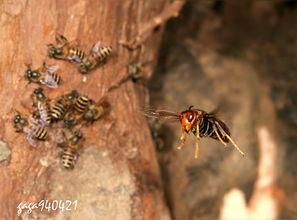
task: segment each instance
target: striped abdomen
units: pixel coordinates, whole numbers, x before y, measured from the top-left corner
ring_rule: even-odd
[[[64,168],[69,169],[73,169],[77,158],[77,150],[74,148],[68,146],[68,147],[65,148],[62,155],[62,164]]]
[[[56,73],[52,73],[52,77],[54,81],[57,85],[59,85],[61,81],[61,76],[60,75]]]
[[[48,136],[47,130],[46,129],[42,127],[39,127],[35,129],[34,132],[34,137],[39,140],[46,140]]]
[[[71,48],[69,52],[69,55],[68,55],[71,60],[76,62],[79,63],[83,61],[83,60],[86,56],[86,54],[84,53],[85,52],[77,48]]]
[[[226,125],[221,121],[210,114],[205,114],[205,115],[201,120],[199,124],[199,129],[200,137],[206,136],[219,140],[218,135],[219,135],[222,140],[226,143],[230,142],[229,141],[229,140],[223,133],[223,131],[229,135],[230,135],[230,132]],[[217,133],[215,131],[216,129]]]
[[[109,55],[110,57],[111,51],[112,53],[112,48],[109,46],[105,47],[101,47],[98,52],[94,54],[94,57],[96,61],[97,62],[99,63],[105,61],[105,60]]]
[[[52,117],[49,113],[49,115],[47,115],[46,120],[46,124],[49,125],[52,123]]]
[[[50,112],[51,119],[58,120],[62,119],[67,109],[64,105],[58,102],[57,101],[51,109],[51,114]]]
[[[76,101],[74,105],[74,108],[77,112],[81,113],[86,112],[84,111],[88,108],[90,101],[86,96],[79,96]]]

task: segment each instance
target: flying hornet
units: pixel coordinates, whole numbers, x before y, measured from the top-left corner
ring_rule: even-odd
[[[193,109],[193,106],[191,106],[186,110],[178,113],[170,111],[164,110],[144,110],[144,114],[148,117],[156,118],[167,121],[179,121],[181,125],[182,130],[182,134],[180,138],[180,143],[177,148],[180,149],[185,145],[187,134],[192,133],[196,136],[195,154],[195,158],[198,158],[199,150],[199,142],[200,138],[205,137],[209,137],[216,140],[220,141],[225,147],[230,141],[237,150],[238,150],[241,155],[244,156],[243,152],[232,139],[230,131],[226,124],[217,117],[214,112],[207,113],[206,111],[199,109]]]

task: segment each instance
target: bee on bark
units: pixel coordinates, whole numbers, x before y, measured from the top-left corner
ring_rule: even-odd
[[[43,63],[43,67],[33,70],[32,69],[30,64],[27,65],[27,69],[25,73],[25,77],[29,82],[30,83],[34,83],[41,84],[45,85],[50,88],[57,88],[61,81],[61,77],[57,72],[59,68],[57,65],[46,65],[46,63]]]
[[[45,94],[42,88],[39,87],[39,88],[34,89],[33,93],[31,96],[33,104],[33,106],[37,107],[37,111],[36,109],[33,113],[33,118],[38,121],[39,125],[43,127],[48,125],[51,124],[52,120],[50,113],[50,106],[48,97]]]
[[[15,116],[13,121],[14,127],[16,130],[16,132],[24,132],[28,141],[31,146],[36,146],[36,140],[38,140],[43,141],[47,139],[48,135],[47,131],[44,127],[40,126],[38,122],[35,119],[31,118],[29,120],[25,117],[23,116],[19,113],[18,112]]]
[[[198,158],[199,149],[199,145],[198,143],[200,138],[205,137],[209,137],[216,140],[220,141],[223,145],[227,145],[230,141],[236,149],[240,152],[243,157],[245,155],[240,148],[236,144],[232,139],[230,131],[226,124],[224,122],[217,118],[214,112],[208,113],[202,110],[198,109],[192,109],[193,106],[191,106],[186,110],[179,113],[163,110],[145,110],[144,113],[146,116],[169,121],[180,121],[182,130],[182,135],[180,138],[180,145],[176,148],[180,149],[183,147],[186,141],[186,135],[191,132],[196,136],[195,158]]]
[[[74,132],[69,136],[67,137],[65,143],[63,143],[63,151],[61,157],[62,166],[66,169],[71,170],[74,168],[76,161],[78,157],[78,151],[82,146],[83,137],[82,133],[78,130]]]
[[[25,72],[25,77],[29,82],[30,83],[40,83],[40,82],[42,75],[42,68],[37,68],[39,69],[32,70],[32,68],[31,64],[26,64],[27,68]]]
[[[82,101],[78,99],[82,96],[75,90],[73,90],[68,93],[58,98],[54,103],[51,108],[51,117],[55,120],[62,120],[67,112],[71,110],[77,105],[78,106],[82,105]]]
[[[109,105],[109,104],[105,98],[103,98],[97,103],[96,103],[93,101],[91,101],[91,102],[87,109],[83,114],[82,119],[88,123],[93,123],[93,122],[98,120],[102,117],[107,113],[110,106]]]
[[[73,106],[78,98],[79,98],[80,95],[77,90],[73,90],[69,92],[68,93],[63,95],[60,100],[62,102],[66,105],[69,106]]]
[[[107,58],[111,55],[112,49],[110,46],[102,46],[100,42],[96,42],[93,46],[91,52],[88,56],[83,59],[81,59],[81,61],[79,65],[79,69],[81,73],[86,73],[92,70],[98,66],[106,62]]]
[[[135,63],[130,63],[128,66],[128,79],[129,79],[133,80],[131,81],[135,83],[137,82],[143,78],[143,73],[142,69],[143,69],[142,65]]]
[[[33,94],[31,96],[32,101],[33,105],[33,106],[37,107],[38,103],[38,102],[47,103],[49,102],[49,100],[47,96],[44,92],[44,90],[40,87],[37,88],[33,90]]]
[[[57,35],[56,37],[56,41],[57,45],[51,44],[48,45],[48,56],[51,58],[67,60],[71,62],[78,63],[82,62],[82,61],[86,56],[86,54],[82,50],[77,47],[77,43],[78,42],[74,41],[69,42],[66,37],[65,37],[62,35]]]
[[[120,87],[123,84],[130,80],[134,83],[141,82],[143,82],[144,81],[143,66],[134,62],[132,62],[128,64],[127,68],[127,72],[128,74],[126,75],[117,82],[109,87],[107,90],[107,92],[109,92]]]
[[[81,116],[77,114],[78,113],[73,110],[75,109],[71,109],[69,110],[68,110],[63,119],[64,127],[69,128],[71,128],[75,126],[80,123]]]
[[[46,74],[45,76],[41,78],[40,83],[45,85],[50,88],[57,88],[61,81],[61,77],[57,72],[58,68],[59,69],[57,65],[55,65],[47,66],[44,62],[44,69],[46,70]]]
[[[58,98],[51,107],[51,117],[55,120],[62,120],[67,113],[72,110],[75,106],[75,104],[80,96],[80,94],[75,90],[73,90],[68,93]]]
[[[44,127],[38,126],[36,127],[32,125],[33,126],[27,127],[25,127],[24,130],[23,130],[26,135],[28,141],[30,145],[35,147],[36,145],[36,140],[40,141],[44,141],[47,140],[48,136],[48,132],[47,131]]]
[[[52,122],[52,118],[50,112],[50,108],[48,104],[47,106],[47,103],[38,102],[37,107],[37,111],[36,109],[33,113],[33,117],[37,122],[40,126],[44,127],[49,126]]]
[[[13,125],[17,133],[18,132],[23,132],[24,127],[28,126],[29,123],[28,122],[27,118],[22,116],[19,112],[14,116],[13,123]]]

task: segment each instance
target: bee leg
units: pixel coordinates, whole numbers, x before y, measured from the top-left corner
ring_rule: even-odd
[[[182,132],[182,136],[180,138],[180,143],[177,147],[177,149],[181,149],[184,145],[186,141],[186,134],[183,130]]]
[[[198,159],[199,151],[199,141],[200,137],[199,128],[199,123],[197,123],[196,132],[196,136],[195,151],[194,158],[197,159]]]
[[[75,40],[68,42],[69,47],[77,47],[79,43],[78,40]]]
[[[216,124],[224,136],[226,136],[230,141],[233,145],[241,154],[242,156],[246,155],[244,153],[237,145],[227,133],[223,130],[219,124],[219,123],[216,122]]]
[[[56,42],[57,44],[66,45],[64,44],[68,43],[68,41],[66,37],[61,34],[57,34],[55,38],[56,38]]]

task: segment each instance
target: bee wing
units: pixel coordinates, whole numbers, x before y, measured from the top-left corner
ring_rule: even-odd
[[[57,65],[48,65],[50,66],[45,66],[45,70],[49,73],[51,74],[57,72],[59,68],[59,66]]]
[[[179,114],[175,112],[164,110],[162,110],[146,109],[142,111],[145,116],[162,120],[170,122],[175,122],[179,120]]]
[[[35,139],[34,138],[34,130],[30,128],[26,127],[23,129],[23,130],[26,135],[26,138],[30,145],[34,147],[38,146],[37,145],[37,143]]]
[[[45,106],[46,105],[40,102],[38,102],[38,105],[37,105],[40,117],[39,124],[42,127],[44,127],[48,125],[47,118],[48,120],[48,114],[47,107]]]
[[[80,56],[74,55],[70,55],[72,56],[68,56],[67,58],[70,62],[79,64],[80,63],[83,61],[78,57]]]
[[[99,41],[95,43],[92,48],[91,52],[94,54],[94,53],[98,53],[100,49],[102,46],[100,41]]]
[[[57,88],[58,86],[58,84],[54,79],[52,75],[53,74],[48,74],[40,80],[40,84],[41,83],[48,86],[50,88]]]
[[[39,124],[38,120],[32,117],[31,117],[27,120],[29,121],[29,125],[33,127],[37,127]]]

